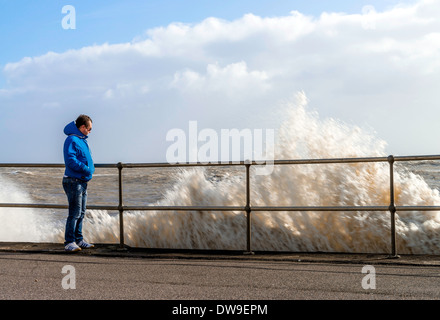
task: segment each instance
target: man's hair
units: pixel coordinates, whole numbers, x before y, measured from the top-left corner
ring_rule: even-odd
[[[77,118],[75,123],[77,128],[79,128],[83,125],[86,125],[86,127],[88,126],[88,122],[92,123],[92,119],[89,116],[82,114]]]

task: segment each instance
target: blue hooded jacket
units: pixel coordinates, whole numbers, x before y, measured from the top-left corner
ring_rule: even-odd
[[[72,178],[77,178],[86,181],[91,180],[95,169],[90,150],[86,140],[88,136],[84,135],[76,126],[75,122],[73,121],[64,127],[64,133],[69,136],[65,139],[64,148],[65,175]]]

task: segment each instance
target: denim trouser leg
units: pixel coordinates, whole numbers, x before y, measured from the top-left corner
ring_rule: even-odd
[[[74,178],[64,177],[63,180],[63,187],[68,199],[69,208],[68,213],[68,217],[66,222],[65,235],[65,244],[73,242],[80,242],[83,238],[82,231],[82,227],[84,216],[86,210],[87,192],[87,182],[82,182]]]

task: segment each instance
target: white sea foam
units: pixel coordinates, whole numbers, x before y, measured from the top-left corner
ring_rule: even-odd
[[[354,163],[350,164],[301,165],[277,166],[270,176],[251,175],[251,206],[389,206],[389,163]],[[390,252],[390,212],[359,212],[252,212],[252,249],[257,250],[317,251],[342,252]],[[244,212],[209,212],[205,211],[179,212],[128,212],[124,214],[126,244],[143,247],[218,249],[246,249],[246,220]],[[277,159],[357,157],[385,156],[386,143],[369,132],[334,119],[320,119],[318,114],[307,110],[307,100],[304,94],[299,93],[295,102],[285,105],[286,120],[279,130],[279,140],[275,150]],[[200,206],[245,206],[244,176],[228,177],[215,182],[208,178],[204,169],[192,169],[181,172],[174,187],[166,192],[165,197],[157,205]],[[398,212],[396,216],[397,247],[398,253],[440,253],[440,212]],[[395,174],[395,197],[397,205],[440,205],[439,191],[430,188],[421,176],[399,169]],[[89,234],[93,241],[115,241],[118,237],[117,217],[111,218],[103,211],[91,211],[89,217],[95,223],[89,228]]]
[[[32,209],[24,208],[0,208],[0,241],[13,241],[36,242],[40,240],[44,232],[42,228],[44,224],[42,217],[35,213]],[[10,179],[0,174],[0,203],[31,203],[32,201],[31,197]]]

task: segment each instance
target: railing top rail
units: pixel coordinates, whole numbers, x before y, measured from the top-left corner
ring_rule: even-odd
[[[390,157],[392,157],[393,161],[415,161],[440,160],[440,155],[420,155],[418,156],[395,156],[344,158],[331,158],[299,159],[273,160],[234,161],[222,162],[223,161],[211,162],[193,162],[171,163],[101,163],[95,164],[95,167],[100,168],[116,168],[120,167],[125,168],[136,168],[159,167],[183,167],[206,166],[231,166],[254,165],[263,165],[269,163],[276,165],[313,164],[346,163],[379,162],[385,162],[390,161]],[[0,167],[43,167],[62,168],[66,166],[61,163],[0,163]]]
[[[87,208],[94,210],[112,210],[116,211],[122,209],[125,211],[204,211],[246,211],[246,206],[164,206],[146,205],[142,206],[134,205],[124,205],[120,206],[116,205],[88,205]],[[389,211],[389,206],[250,206],[251,211],[336,211]],[[67,209],[69,205],[61,204],[10,203],[0,203],[0,208],[4,207],[13,208],[34,208],[57,209]],[[440,211],[440,206],[396,206],[396,211]]]
[[[0,167],[7,167],[18,168],[22,167],[31,168],[31,167],[38,168],[64,168],[66,164],[60,163],[0,163]],[[99,167],[104,168],[102,167],[112,168],[116,168],[119,166],[116,164],[95,164],[95,167]]]
[[[418,156],[394,156],[394,160],[397,161],[414,161],[433,160],[440,160],[440,155],[422,155]]]
[[[64,164],[54,163],[0,163],[0,167],[11,167],[15,168],[24,167],[65,167],[65,165]]]
[[[333,158],[297,159],[275,160],[259,160],[247,161],[211,162],[207,163],[203,162],[187,162],[171,164],[169,163],[123,163],[121,164],[123,168],[132,168],[155,167],[181,167],[204,166],[233,166],[250,164],[251,165],[264,165],[268,163],[273,163],[274,165],[305,164],[351,163],[374,162],[387,162],[391,159],[388,155],[381,157],[369,157],[347,158]],[[422,155],[420,156],[393,156],[394,161],[412,161],[435,160],[440,160],[440,155]]]

